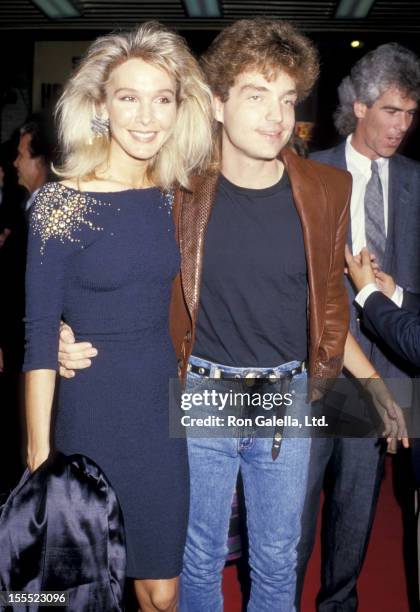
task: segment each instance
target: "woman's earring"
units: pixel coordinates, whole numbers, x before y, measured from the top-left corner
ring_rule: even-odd
[[[95,137],[109,136],[109,128],[110,124],[109,119],[104,119],[98,115],[95,115],[91,122],[91,129]]]

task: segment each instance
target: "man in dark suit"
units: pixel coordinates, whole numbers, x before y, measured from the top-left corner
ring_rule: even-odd
[[[4,370],[0,384],[0,391],[3,425],[8,434],[8,439],[4,441],[0,450],[0,463],[2,467],[0,478],[0,492],[6,492],[12,487],[21,471],[20,442],[21,437],[20,406],[22,397],[21,380],[21,370],[23,358],[24,340],[25,283],[24,282],[26,261],[27,219],[30,208],[38,190],[48,181],[53,153],[53,131],[47,119],[37,113],[29,117],[19,131],[19,137],[14,165],[18,184],[28,192],[22,201],[22,194],[15,187],[9,188],[13,180],[9,175],[6,200],[8,227],[7,239],[1,249],[0,268],[0,277],[2,292],[0,307],[0,353],[4,359]]]
[[[346,259],[349,275],[357,291],[355,300],[362,310],[363,322],[369,331],[388,345],[396,355],[413,364],[416,368],[420,368],[420,294],[414,294],[407,291],[403,292],[402,308],[391,299],[395,294],[396,285],[394,279],[389,275],[372,267],[370,254],[367,249],[363,249],[360,256],[353,256],[346,246]],[[418,512],[420,496],[420,439],[419,390],[417,386],[413,407],[411,426],[412,431],[411,454],[413,473],[413,478],[408,480],[414,493],[414,519],[407,521],[413,531],[407,535],[414,542],[417,534],[417,591],[419,595],[420,579],[420,516]]]
[[[414,119],[420,95],[420,61],[412,52],[392,42],[381,46],[365,55],[355,66],[339,87],[340,104],[335,116],[336,128],[347,139],[335,148],[315,154],[315,159],[336,167],[349,170],[354,178],[351,205],[351,221],[348,242],[354,254],[366,246],[375,254],[380,268],[394,276],[399,286],[393,299],[401,300],[402,289],[420,293],[420,256],[418,245],[420,230],[420,164],[395,153]],[[321,589],[317,599],[317,611],[322,612],[354,612],[358,605],[356,584],[364,560],[374,516],[382,476],[385,451],[384,444],[373,436],[369,438],[313,439],[307,497],[303,517],[303,529],[299,549],[297,603],[298,608],[307,563],[313,547],[321,490],[325,481],[325,499],[323,517],[323,549]],[[347,280],[348,297],[351,304],[350,330],[380,375],[387,378],[407,377],[407,383],[393,390],[401,406],[408,407],[411,402],[410,368],[405,360],[379,342],[360,320],[358,311],[354,305],[354,289]]]

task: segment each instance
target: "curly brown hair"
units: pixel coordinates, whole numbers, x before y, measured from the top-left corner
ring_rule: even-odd
[[[288,22],[263,18],[240,20],[225,28],[215,39],[202,57],[202,66],[214,95],[224,102],[228,99],[229,91],[238,75],[246,71],[256,70],[261,71],[266,79],[270,80],[276,77],[279,71],[284,71],[295,80],[300,101],[309,94],[319,74],[318,53],[313,43]]]

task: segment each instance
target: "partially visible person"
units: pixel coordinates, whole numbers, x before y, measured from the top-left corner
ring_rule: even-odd
[[[4,245],[7,239],[10,235],[11,234],[11,230],[8,228],[4,228],[0,234],[0,249]]]
[[[0,193],[1,197],[0,210],[0,378],[0,416],[4,435],[0,450],[0,496],[9,492],[17,482],[23,467],[22,447],[21,390],[21,371],[23,356],[24,276],[26,241],[26,224],[23,217],[21,205],[23,194],[16,184],[16,176],[12,163],[16,149],[16,141],[9,141],[1,146],[1,180]]]
[[[25,307],[24,275],[26,262],[27,222],[26,203],[33,195],[33,190],[39,187],[46,181],[52,159],[53,146],[48,143],[53,141],[53,127],[43,115],[32,115],[13,137],[10,141],[2,146],[2,160],[4,171],[1,194],[2,198],[0,209],[0,280],[2,289],[0,299],[0,351],[4,375],[0,384],[2,421],[7,436],[2,444],[1,457],[6,456],[6,461],[1,460],[0,481],[0,492],[8,491],[16,482],[22,467],[22,458],[20,450],[22,446],[22,378],[21,374],[24,348],[24,327],[23,322]],[[22,159],[26,157],[32,160],[26,164]],[[30,173],[27,166],[35,166],[34,170]],[[16,162],[21,170],[18,178]]]
[[[361,309],[364,325],[379,341],[384,342],[397,356],[420,369],[420,294],[415,294],[404,290],[401,295],[393,278],[372,265],[371,255],[367,249],[362,249],[360,256],[353,256],[346,246],[346,260],[350,277],[358,292],[354,300]],[[413,494],[408,500],[405,520],[406,524],[408,545],[408,558],[407,573],[414,573],[417,559],[417,576],[408,575],[409,594],[415,603],[420,596],[420,516],[419,512],[420,494],[420,391],[417,379],[413,399],[411,418],[412,437],[411,446],[411,460],[412,470],[406,477],[406,485]],[[417,546],[412,545],[417,539]]]
[[[399,356],[406,361],[420,368],[420,295],[404,291],[401,306],[392,300],[397,288],[394,280],[391,276],[381,272],[375,272],[371,264],[371,257],[369,252],[366,248],[362,249],[360,261],[346,247],[346,258],[349,274],[358,292],[355,298],[356,303],[361,307],[363,315],[363,321],[368,330],[383,341]]]
[[[20,136],[17,154],[14,164],[18,178],[18,183],[24,187],[28,192],[29,196],[25,204],[25,211],[27,215],[40,188],[52,177],[51,170],[51,164],[54,158],[55,151],[54,126],[50,123],[46,117],[39,114],[35,114],[29,118],[20,129]]]
[[[189,175],[205,168],[211,151],[210,94],[199,67],[182,38],[155,22],[148,22],[132,31],[100,37],[92,44],[65,88],[58,105],[59,134],[64,155],[63,165],[55,170],[64,180],[44,185],[38,192],[32,207],[28,249],[25,371],[29,469],[36,470],[55,448],[66,454],[80,453],[92,459],[104,472],[116,492],[122,509],[127,543],[127,576],[133,580],[141,612],[175,611],[187,527],[189,484],[186,440],[168,437],[168,381],[177,377],[177,359],[170,339],[168,322],[172,280],[179,270],[179,256],[172,219],[173,187],[190,188]],[[78,341],[93,338],[100,354],[93,367],[80,376],[61,383],[52,442],[52,403],[55,386],[60,318],[70,324]],[[26,143],[18,163],[21,175],[36,169],[28,154]]]
[[[10,228],[5,225],[3,219],[3,215],[1,214],[4,208],[4,183],[5,173],[3,168],[0,164],[0,249],[2,248],[7,239],[11,232]]]
[[[339,88],[339,106],[335,116],[336,129],[347,139],[336,147],[314,154],[312,158],[335,167],[350,170],[353,180],[350,213],[351,220],[347,241],[353,253],[358,253],[365,245],[373,252],[381,269],[394,276],[401,287],[412,292],[420,292],[420,252],[418,245],[420,230],[420,164],[398,154],[398,150],[414,119],[420,97],[420,60],[414,53],[394,43],[389,43],[369,52],[357,62]],[[303,529],[299,547],[297,606],[299,602],[306,568],[314,543],[317,516],[324,479],[327,474],[323,515],[324,541],[320,591],[317,598],[317,611],[322,612],[353,612],[358,608],[357,583],[365,557],[379,493],[386,449],[385,444],[374,438],[349,438],[313,440],[308,492],[303,515]],[[406,361],[388,349],[373,336],[360,319],[358,308],[353,305],[354,289],[347,280],[348,300],[351,306],[350,330],[380,375],[388,379],[405,378],[403,395],[399,383],[396,399],[404,409],[410,406],[412,397],[410,370]],[[355,406],[359,402],[357,389],[355,391]]]
[[[47,117],[40,114],[33,114],[20,128],[16,155],[10,172],[16,172],[17,184],[27,192],[22,201],[22,194],[15,189],[4,189],[5,223],[8,227],[4,227],[0,241],[2,247],[0,264],[3,291],[1,299],[2,322],[2,345],[6,369],[18,372],[22,368],[24,339],[23,321],[25,300],[24,291],[24,276],[26,261],[27,228],[28,212],[38,191],[47,181],[51,172],[51,165],[54,160],[54,127]],[[12,178],[7,176],[5,180]]]
[[[2,311],[2,305],[0,300],[0,375],[4,369],[4,361],[2,345],[2,330],[4,322],[4,319]],[[10,229],[2,226],[2,220],[0,214],[0,249],[4,244],[7,238],[10,234]],[[3,202],[4,173],[3,167],[0,165],[0,213],[1,211],[1,206]]]
[[[308,143],[295,132],[294,132],[291,137],[289,141],[288,145],[295,153],[301,157],[307,158],[309,154],[309,150]]]

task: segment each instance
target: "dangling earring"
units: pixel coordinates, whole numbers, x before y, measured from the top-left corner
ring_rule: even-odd
[[[104,119],[98,115],[95,115],[91,122],[91,129],[93,133],[94,137],[100,137],[109,135],[109,130],[110,124],[109,119]]]

